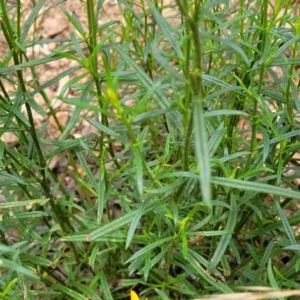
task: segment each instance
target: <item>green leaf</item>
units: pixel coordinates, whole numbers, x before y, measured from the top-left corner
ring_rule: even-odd
[[[5,172],[1,172],[0,170],[0,179],[1,177],[9,180],[19,184],[26,185],[28,184],[23,180],[23,179],[18,176],[13,175]]]
[[[112,187],[109,187],[107,191],[106,186],[106,182],[105,175],[106,173],[104,159],[106,153],[104,150],[101,155],[100,162],[100,168],[99,172],[100,172],[97,189],[97,224],[100,224],[103,217],[104,206],[107,198],[109,197],[112,191]]]
[[[69,287],[63,286],[65,285],[56,284],[51,286],[56,290],[61,291],[62,293],[71,297],[71,299],[80,300],[86,300],[86,297],[80,293],[77,292]]]
[[[79,57],[81,61],[81,64],[86,64],[87,59],[82,50],[82,48],[81,48],[79,43],[74,33],[71,33],[71,41],[75,50]]]
[[[126,139],[125,139],[121,136],[116,133],[115,131],[108,127],[88,117],[85,117],[86,120],[97,129],[101,132],[103,132],[103,133],[113,137],[118,141],[124,143],[122,144],[126,144]]]
[[[272,242],[270,242],[266,248],[264,252],[264,254],[260,262],[259,267],[257,271],[257,275],[256,280],[258,281],[261,277],[263,273],[263,269],[264,269],[268,261],[269,260],[271,259],[273,247],[274,247],[274,243]]]
[[[112,21],[104,22],[106,23],[102,25],[97,28],[97,32],[100,33],[109,27],[116,24],[123,24],[118,20],[110,20]]]
[[[174,68],[171,65],[169,61],[170,60],[165,59],[165,57],[161,55],[160,51],[159,46],[154,43],[151,47],[152,53],[155,59],[161,66],[163,68],[175,79],[175,78],[178,79],[179,82],[189,84],[188,80]]]
[[[296,245],[292,245],[284,247],[284,249],[289,250],[291,250],[300,251],[300,245],[298,244]]]
[[[190,231],[187,233],[191,233],[194,237],[195,235],[198,236],[223,236],[232,235],[234,232],[234,230],[230,229],[223,229],[225,230],[211,231]],[[230,211],[232,210],[230,207]],[[190,237],[190,234],[189,235]]]
[[[154,117],[169,113],[170,112],[175,110],[177,108],[170,108],[166,109],[163,109],[155,110],[139,114],[134,117],[133,122],[134,123],[140,122],[145,120],[148,119],[153,119]]]
[[[0,74],[7,73],[32,67],[39,65],[48,63],[62,58],[61,57],[60,55],[51,54],[48,56],[46,56],[40,59],[33,60],[13,66],[0,68]]]
[[[276,201],[276,207],[277,209],[282,223],[288,237],[292,245],[297,245],[296,239],[295,238],[295,234],[293,231],[292,227],[291,227],[287,218],[285,214],[280,205],[279,201]],[[287,194],[286,197],[288,197]]]
[[[208,143],[208,150],[210,157],[213,157],[215,153],[219,147],[223,139],[225,134],[224,123],[222,122],[219,127],[215,130]]]
[[[157,294],[159,295],[160,299],[165,300],[169,300],[169,298],[167,294],[166,294],[162,291],[156,288],[154,289]]]
[[[49,201],[49,199],[30,199],[32,200],[16,201],[12,202],[8,202],[0,203],[0,209],[6,209],[14,207],[21,207],[29,205],[33,205],[37,204],[39,205],[43,205]]]
[[[98,277],[99,276],[101,284],[101,288],[104,295],[104,299],[111,300],[113,300],[114,299],[111,293],[109,285],[107,281],[107,279],[103,270],[100,269],[97,273]]]
[[[51,141],[45,140],[41,140],[41,144],[42,143],[55,146],[58,145],[58,147],[54,150],[48,153],[47,154],[46,158],[48,159],[51,158],[57,154],[60,153],[65,150],[73,149],[80,145],[80,139],[68,139],[70,140],[59,141],[49,140]]]
[[[178,44],[179,36],[178,31],[166,21],[166,19],[162,16],[151,2],[149,2],[150,9],[151,9],[158,25],[162,31],[163,31],[173,48],[180,59],[183,60],[184,58],[183,54]],[[172,36],[176,34],[176,39]]]
[[[3,299],[7,299],[5,298],[6,294],[8,294],[12,289],[12,288],[18,280],[18,278],[15,278],[13,279],[9,282],[8,282],[3,291],[3,292],[0,293],[0,298],[2,295]]]
[[[187,237],[186,233],[185,228],[181,230],[181,244],[182,254],[185,260],[186,258],[187,260],[188,254],[188,244]]]
[[[259,193],[266,194],[270,194],[282,196],[286,198],[288,197],[298,199],[300,199],[300,192],[267,184],[256,182],[252,182],[241,180],[228,178],[216,177],[211,177],[211,183],[219,185],[229,187],[246,191],[251,191],[255,194]],[[193,173],[187,172],[171,172],[161,177],[162,178],[167,178],[184,177],[188,178],[199,179],[198,175]]]
[[[279,290],[280,288],[280,286],[278,284],[273,272],[272,265],[272,260],[273,259],[269,258],[267,267],[267,271],[268,277],[270,284],[274,290]]]
[[[37,18],[39,12],[43,6],[45,2],[45,0],[40,0],[37,2],[35,2],[35,4],[29,15],[26,19],[25,23],[23,24],[22,29],[23,29],[20,38],[20,44],[24,44],[26,37],[30,28]]]
[[[240,88],[233,87],[229,84],[227,82],[223,81],[218,78],[211,76],[212,75],[203,74],[202,77],[204,81],[205,82],[213,84],[226,88],[235,90],[237,94],[238,93],[239,95]]]
[[[172,236],[170,237],[163,238],[148,245],[144,247],[131,256],[125,263],[126,264],[136,259],[145,254],[149,251],[160,246],[161,245],[171,241],[172,239],[173,241],[173,237]]]
[[[145,254],[145,261],[143,270],[144,280],[147,281],[148,279],[151,268],[151,250],[149,251]]]
[[[232,237],[232,233],[227,235],[223,235],[218,243],[214,253],[211,259],[209,264],[208,269],[210,272],[214,272],[222,258],[225,252],[226,251]],[[231,192],[231,196],[230,205],[231,209],[228,217],[225,229],[225,231],[230,231],[234,232],[234,229],[236,225],[238,213],[238,209],[236,203],[236,197],[234,192]]]
[[[62,241],[95,241],[99,238],[104,237],[113,233],[115,233],[124,226],[132,222],[134,219],[136,215],[136,211],[133,211],[120,217],[107,224],[104,225],[94,230],[89,233],[80,233],[68,236],[65,236],[59,239]],[[155,208],[157,204],[148,198],[146,201],[145,199],[145,208],[144,213],[147,213],[151,211]]]
[[[20,112],[19,107],[23,104],[21,101],[23,97],[22,94],[21,90],[18,90],[17,94],[16,94],[14,103],[8,103],[2,104],[5,111],[9,112],[8,116],[5,120],[5,124],[3,129],[1,130],[8,131],[10,124],[14,117],[21,123],[23,128],[14,129],[17,130],[23,130],[27,127],[28,129],[30,126],[30,124],[27,118]]]
[[[225,284],[219,280],[211,276],[211,274],[203,268],[195,258],[190,255],[188,260],[190,265],[190,268],[201,277],[204,281],[208,283],[216,289],[221,292],[226,294],[227,293],[231,293],[233,292],[231,288],[226,284]]]
[[[176,188],[180,186],[182,183],[182,181],[180,180],[176,180],[175,182],[171,183],[159,188],[156,188],[152,189],[152,188],[148,190],[147,191],[148,194],[162,194],[162,193],[166,195],[172,194]]]
[[[30,270],[15,262],[4,258],[0,258],[0,268],[6,268],[9,270],[15,271],[15,272],[23,274],[23,275],[33,279],[39,279],[37,275],[35,274]]]
[[[15,116],[15,113],[19,113],[19,107],[21,106],[21,102],[22,98],[23,98],[21,89],[20,88],[17,92],[12,106],[11,109],[8,109],[9,114],[8,115],[5,119],[5,124],[3,130],[6,132],[10,125],[12,121]],[[26,120],[25,123],[29,128],[30,126],[29,121],[25,119],[27,118],[21,118],[24,116],[21,116],[20,120]],[[20,115],[19,114],[16,116],[17,120]]]
[[[34,110],[40,115],[44,118],[47,118],[48,116],[45,110],[39,105],[38,104],[33,98],[30,94],[27,94],[27,96],[26,100],[29,104],[32,109]]]
[[[258,216],[260,219],[261,220],[263,220],[263,216],[261,211],[258,207],[251,203],[250,204],[248,200],[245,204],[251,208]]]
[[[147,209],[146,202],[145,200],[139,207],[136,211],[136,213],[132,221],[127,234],[126,244],[125,248],[127,249],[129,247],[136,230],[136,229],[138,226],[140,219],[145,213],[146,207]]]
[[[275,59],[280,55],[288,48],[299,40],[300,40],[300,35],[298,35],[294,37],[289,40],[280,47],[272,56],[272,58],[271,56],[272,62],[270,63],[274,63],[274,59]],[[298,59],[299,61],[299,58],[295,58]]]
[[[224,44],[231,48],[236,52],[239,54],[240,54],[247,66],[250,66],[250,62],[246,54],[240,46],[238,46],[238,44],[227,39],[224,39],[220,37],[215,35],[211,35],[206,33],[202,33],[202,36],[207,39],[209,40],[213,40],[219,42],[220,44]]]
[[[127,65],[128,65],[136,72],[136,76],[147,90],[151,89],[154,84],[153,80],[149,77],[149,75],[145,73],[137,63],[127,54],[127,50],[121,47],[116,45],[115,48],[118,53]],[[159,89],[157,89],[155,94],[153,95],[155,100],[156,100],[162,109],[165,109],[169,108],[170,104],[169,100],[164,95]],[[174,125],[174,127],[180,129],[178,130],[182,131],[181,121],[182,117],[179,113],[178,111],[173,111],[166,115],[170,118],[170,122]]]
[[[142,155],[138,149],[134,149],[134,161],[133,163],[135,167],[136,173],[136,184],[138,193],[140,198],[142,199],[144,192],[143,168],[143,159]]]
[[[43,257],[39,257],[37,256],[24,253],[20,254],[20,256],[22,260],[28,261],[27,260],[36,265],[49,266],[51,266],[52,262],[49,260]]]
[[[201,101],[198,99],[194,101],[194,117],[195,139],[195,144],[196,154],[199,166],[199,176],[202,193],[202,200],[207,207],[211,207],[211,171],[210,166],[208,146],[205,120]]]
[[[36,89],[31,92],[30,91],[30,95],[34,96],[34,95],[43,91],[48,87],[58,82],[63,78],[71,74],[73,74],[77,71],[83,67],[81,66],[75,66],[77,67],[73,67],[66,70],[54,77],[49,80],[43,84],[39,85]],[[83,77],[87,76],[87,73],[85,73],[81,76]]]
[[[90,287],[85,284],[84,284],[77,282],[73,283],[73,284],[77,291],[81,292],[81,294],[86,296],[86,299],[101,300],[100,296],[97,293],[99,292],[94,290],[96,289]],[[102,285],[101,283],[101,287],[102,289]],[[104,299],[108,299],[110,298],[106,298]]]
[[[68,20],[74,27],[84,40],[85,38],[86,40],[86,33],[82,26],[82,25],[77,15],[73,10],[72,15],[71,17],[70,13],[63,7],[61,7],[61,9],[67,18]]]
[[[250,182],[241,180],[225,178],[215,177],[212,178],[212,183],[233,188],[234,188],[245,191],[251,191],[255,192],[255,194],[259,193],[268,194],[279,195],[279,196],[295,198],[296,199],[300,199],[300,192],[293,191],[288,189],[275,186],[262,183],[254,182]]]
[[[88,177],[93,188],[93,194],[95,194],[95,190],[97,190],[97,187],[98,185],[94,175],[92,173],[90,167],[87,163],[86,159],[83,154],[82,151],[76,151],[77,156],[81,165],[82,166],[84,171]]]
[[[238,115],[246,117],[250,116],[246,113],[241,111],[223,109],[221,110],[215,110],[209,111],[204,113],[205,117],[219,116],[224,115]]]
[[[27,211],[29,212],[15,213],[14,212],[14,217],[13,215],[12,219],[17,219],[15,220],[22,219],[26,219],[33,220],[35,218],[39,218],[48,217],[49,215],[48,213],[40,211]]]

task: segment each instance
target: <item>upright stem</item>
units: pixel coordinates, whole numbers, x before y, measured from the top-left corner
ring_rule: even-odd
[[[183,123],[185,131],[183,150],[182,156],[183,164],[183,170],[188,172],[189,166],[188,166],[193,130],[193,111],[191,99],[192,99],[192,95],[200,99],[203,99],[204,93],[202,79],[202,53],[199,29],[199,13],[202,6],[201,1],[194,4],[194,11],[192,14],[188,11],[189,3],[186,1],[175,0],[178,5],[186,25],[186,36],[192,36],[187,42],[185,49],[185,76],[186,80],[185,91],[184,114]],[[185,185],[184,182],[179,188],[176,194],[176,199],[179,200]],[[192,43],[194,47],[193,52],[193,66],[191,63],[190,55]]]
[[[251,134],[250,153],[248,156],[244,169],[245,173],[249,168],[252,156],[256,143],[257,137],[256,139],[257,122],[258,104],[257,99],[253,98],[254,104],[253,109],[252,130]],[[261,58],[264,54],[265,48],[266,48],[267,36],[269,34],[268,25],[268,7],[269,1],[267,0],[263,0],[263,5],[262,9],[261,22],[262,26],[263,26],[261,34],[262,42],[259,48],[261,54]],[[257,95],[259,96],[261,92],[263,86],[264,78],[265,67],[266,67],[265,61],[261,61],[261,65],[259,75],[259,79],[257,91]]]
[[[88,46],[90,53],[92,56],[92,64],[91,71],[95,84],[97,92],[99,108],[104,109],[104,103],[102,99],[102,95],[101,80],[98,75],[98,57],[96,52],[95,54],[95,50],[97,46],[97,24],[95,16],[94,7],[94,0],[87,0],[87,9],[88,21],[89,33]],[[107,127],[109,126],[108,119],[106,114],[101,114],[101,123]],[[101,151],[105,148],[104,141],[104,136],[105,135],[101,134],[99,139],[100,151]],[[114,151],[111,142],[108,146],[108,151],[112,157],[115,157]],[[114,160],[115,165],[119,170],[120,166],[117,160]],[[109,137],[108,138],[109,141]]]

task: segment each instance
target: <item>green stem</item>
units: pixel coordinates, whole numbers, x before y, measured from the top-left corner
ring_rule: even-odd
[[[185,33],[187,36],[192,35],[192,38],[187,40],[185,51],[185,79],[186,77],[185,93],[184,114],[183,123],[185,130],[184,145],[182,155],[182,167],[184,171],[188,171],[189,167],[188,163],[189,161],[189,156],[191,149],[191,145],[193,129],[193,111],[191,99],[192,99],[192,95],[203,100],[204,93],[202,79],[202,52],[199,29],[199,11],[201,8],[201,3],[195,3],[195,8],[192,17],[188,11],[189,5],[187,1],[183,2],[177,0],[176,2],[180,10],[185,22]],[[175,196],[176,202],[180,201],[185,184],[184,182],[178,189]],[[194,54],[193,61],[194,62],[193,66],[190,65],[190,61],[191,44],[193,40],[193,47],[194,45],[193,54]],[[189,72],[192,67],[192,73]]]
[[[245,172],[249,169],[253,153],[254,153],[255,146],[257,143],[257,139],[256,135],[257,129],[257,123],[258,115],[257,117],[258,109],[258,104],[257,99],[253,98],[254,103],[252,129],[250,147],[250,153],[247,158],[247,160],[245,164],[244,171]],[[268,29],[268,7],[269,1],[267,0],[263,0],[263,5],[262,10],[261,21],[263,28],[262,32],[261,33],[262,43],[261,43],[259,48],[261,55],[261,57],[264,53],[266,47],[267,35],[269,34]],[[259,79],[257,91],[257,95],[260,96],[263,85],[265,69],[266,67],[265,61],[262,61],[261,64],[259,75]]]
[[[92,63],[92,67],[91,71],[96,87],[98,102],[100,109],[105,109],[104,104],[102,100],[102,95],[101,80],[98,75],[98,61],[97,54],[93,52],[97,45],[97,24],[95,19],[94,4],[94,0],[87,0],[87,6],[88,24],[89,32],[88,47],[91,55],[93,55]],[[109,127],[108,118],[106,114],[101,114],[101,121],[104,126]],[[105,136],[101,134],[99,138],[100,152],[105,148],[104,141]],[[110,155],[114,158],[115,156],[112,143],[109,141],[108,151]],[[115,158],[113,161],[118,169],[122,168]],[[110,140],[108,135],[106,139]]]

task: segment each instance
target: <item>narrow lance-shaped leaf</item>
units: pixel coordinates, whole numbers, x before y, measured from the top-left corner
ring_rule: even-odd
[[[210,272],[214,272],[214,271],[218,265],[222,258],[228,246],[231,239],[232,234],[227,234],[229,235],[223,235],[221,238],[211,259],[208,269]],[[236,224],[237,218],[237,213],[236,198],[234,192],[232,192],[231,195],[231,202],[230,204],[231,208],[225,229],[233,232],[234,229]]]
[[[178,33],[173,26],[170,25],[163,16],[162,16],[151,2],[149,2],[149,5],[152,11],[158,25],[165,35],[174,49],[180,59],[183,59],[184,57],[182,52],[177,42],[178,38],[176,40],[173,35],[175,32],[178,36]]]
[[[195,144],[196,154],[199,166],[199,176],[202,193],[203,201],[207,206],[211,207],[211,176],[210,167],[208,146],[206,130],[204,113],[201,104],[201,100],[197,99],[194,103],[194,117],[195,139]]]
[[[23,29],[22,33],[20,37],[20,44],[23,44],[30,29],[32,25],[38,16],[39,11],[40,11],[44,4],[45,0],[39,0],[35,5],[30,14],[26,19],[24,26],[23,24]]]

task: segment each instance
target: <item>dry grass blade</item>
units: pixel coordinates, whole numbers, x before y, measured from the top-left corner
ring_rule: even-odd
[[[224,294],[213,295],[205,298],[198,298],[193,300],[213,300],[211,299],[220,300],[239,300],[241,299],[246,300],[250,300],[271,299],[276,299],[286,297],[296,296],[300,295],[300,290],[281,290],[283,291],[272,290],[268,288],[267,287],[265,291],[247,292],[240,293]]]

